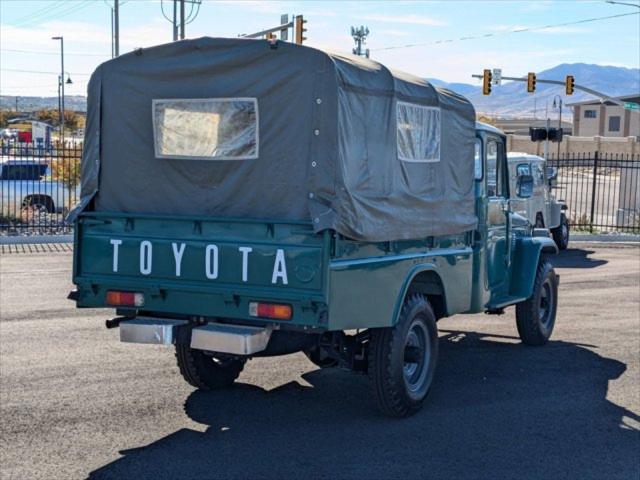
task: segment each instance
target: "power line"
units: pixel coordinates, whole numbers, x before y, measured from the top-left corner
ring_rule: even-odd
[[[44,71],[24,70],[20,69],[0,68],[0,71],[16,72],[21,73],[46,74],[57,75],[60,75],[60,72]],[[70,75],[81,76],[90,76],[91,74],[92,73],[87,73],[69,72]]]
[[[634,12],[601,17],[598,17],[542,26],[525,27],[501,32],[479,34],[457,38],[420,43],[393,46],[371,49],[373,51],[395,50],[396,49],[434,45],[459,41],[474,40],[517,33],[529,32],[534,31],[566,26],[581,24],[605,20],[634,15],[640,15],[640,12]]]
[[[65,4],[64,0],[59,0],[48,5],[44,7],[44,8],[33,13],[20,18],[12,23],[17,24],[30,21],[43,15],[47,16],[48,13],[54,10],[60,5]]]
[[[59,56],[60,54],[59,52],[45,51],[32,50],[18,49],[0,48],[0,51],[5,52],[24,53],[31,54],[35,54],[52,55]],[[69,55],[84,56],[109,57],[109,55],[103,54],[90,53],[72,52],[65,52],[65,56]]]
[[[24,20],[11,24],[15,27],[24,27],[38,22],[55,20],[81,10],[94,3],[90,0],[80,0],[80,3],[72,4],[65,2],[65,7],[58,11],[50,10],[39,15],[33,15],[29,16]]]

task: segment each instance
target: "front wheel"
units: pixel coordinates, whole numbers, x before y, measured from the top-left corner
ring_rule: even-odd
[[[569,240],[569,224],[565,214],[563,212],[561,215],[560,225],[552,230],[553,239],[560,250],[565,250],[568,248]]]
[[[435,316],[426,298],[421,295],[412,295],[405,300],[399,320],[395,327],[371,330],[368,371],[377,405],[384,414],[395,417],[406,417],[418,411],[427,395],[435,373],[438,353],[438,338]]]
[[[182,376],[190,385],[203,390],[212,390],[230,387],[238,377],[245,365],[246,359],[239,357],[210,353],[190,348],[190,328],[181,328],[178,332],[177,341],[175,346],[177,363]]]
[[[550,262],[545,259],[541,259],[538,265],[532,294],[529,299],[516,305],[516,320],[518,333],[523,343],[536,346],[546,344],[552,333],[555,323],[557,305],[558,279]]]

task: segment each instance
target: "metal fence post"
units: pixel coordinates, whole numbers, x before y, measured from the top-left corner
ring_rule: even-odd
[[[594,155],[593,175],[592,184],[592,193],[590,213],[590,232],[593,233],[593,229],[595,209],[596,192],[597,184],[596,182],[597,178],[598,160],[598,156],[599,152],[597,150]]]

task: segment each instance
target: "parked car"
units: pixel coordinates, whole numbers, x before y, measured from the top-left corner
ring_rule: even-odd
[[[319,367],[339,366],[369,375],[377,405],[387,415],[402,417],[418,412],[431,387],[438,359],[437,321],[459,313],[500,314],[513,305],[520,340],[529,345],[546,344],[555,325],[559,279],[547,257],[558,252],[553,240],[526,224],[511,221],[505,134],[493,127],[475,123],[475,111],[468,99],[447,90],[437,89],[423,79],[390,70],[372,60],[329,53],[294,44],[257,40],[200,38],[146,49],[102,63],[89,82],[87,128],[82,165],[82,201],[70,216],[76,218],[73,281],[78,289],[69,295],[79,308],[116,308],[116,317],[106,321],[107,328],[119,327],[123,342],[174,345],[180,373],[189,384],[205,390],[232,386],[249,359],[303,351]],[[523,198],[531,194],[534,178],[522,174],[516,188]]]
[[[509,176],[512,195],[511,199],[514,211],[524,217],[534,226],[538,228],[547,228],[551,233],[559,249],[563,250],[567,248],[569,243],[570,228],[566,214],[567,206],[564,200],[556,198],[553,187],[556,181],[557,169],[548,166],[546,160],[541,157],[524,153],[508,152]],[[533,189],[532,194],[529,198],[523,199],[514,195],[519,177],[524,175],[533,177]]]
[[[47,213],[62,213],[69,204],[69,192],[57,181],[51,180],[51,170],[47,161],[31,160],[6,160],[0,163],[0,204],[4,212],[18,214],[24,207],[31,207]]]

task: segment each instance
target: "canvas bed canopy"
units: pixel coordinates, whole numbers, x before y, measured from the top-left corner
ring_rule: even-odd
[[[372,60],[326,52],[295,44],[244,39],[202,38],[167,44],[127,54],[100,65],[89,80],[87,121],[82,166],[81,201],[71,217],[89,207],[97,211],[311,221],[316,231],[332,229],[348,237],[364,241],[387,241],[465,232],[476,227],[473,192],[475,111],[469,101],[455,93],[434,87],[423,79],[393,71]]]

